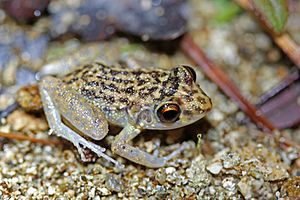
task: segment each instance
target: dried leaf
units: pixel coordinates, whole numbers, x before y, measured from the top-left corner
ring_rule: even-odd
[[[299,125],[300,121],[300,107],[299,103],[300,89],[300,77],[299,70],[291,73],[281,82],[269,91],[262,96],[260,101],[258,107],[263,114],[273,123],[275,127],[279,129],[288,128]]]

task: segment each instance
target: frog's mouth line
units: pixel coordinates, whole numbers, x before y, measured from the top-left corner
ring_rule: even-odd
[[[144,129],[153,130],[170,130],[180,128],[194,123],[202,118],[206,115],[206,113],[202,113],[204,114],[201,114],[196,117],[186,120],[179,119],[178,121],[169,123],[165,123],[158,121],[155,123],[147,125],[144,126]]]

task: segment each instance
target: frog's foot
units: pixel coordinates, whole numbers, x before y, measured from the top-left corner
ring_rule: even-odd
[[[105,154],[106,149],[99,146],[91,142],[86,140],[86,139],[79,135],[68,127],[63,124],[61,124],[55,131],[56,133],[61,131],[64,133],[58,135],[68,140],[73,143],[76,147],[81,157],[81,160],[85,161],[89,161],[88,160],[85,155],[84,150],[84,148],[87,148],[91,150],[99,156],[110,162],[111,162],[116,165],[115,166],[119,168],[123,168],[124,166],[120,163],[112,158]]]
[[[112,151],[117,154],[134,162],[148,167],[155,168],[162,167],[166,165],[167,161],[175,157],[179,154],[185,149],[186,149],[188,145],[184,143],[176,150],[170,154],[164,157],[158,157],[158,151],[155,151],[153,155],[150,154],[132,146],[127,143],[140,133],[140,130],[131,125],[127,125],[120,133],[116,138],[112,145]]]
[[[164,160],[168,161],[180,154],[182,151],[189,148],[189,146],[187,142],[182,143],[181,145],[179,144],[175,144],[177,145],[175,146],[180,145],[181,146],[174,151],[168,155],[164,157],[163,156]],[[158,157],[159,155],[159,150],[160,149],[155,149],[153,153],[154,158],[155,157]],[[160,144],[160,140],[157,144],[158,148],[159,148]]]
[[[168,161],[180,154],[180,153],[184,151],[184,150],[189,148],[189,144],[187,142],[183,142],[178,149],[177,149],[168,155],[164,157],[163,158],[167,161]]]

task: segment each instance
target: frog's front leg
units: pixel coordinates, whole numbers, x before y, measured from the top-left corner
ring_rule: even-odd
[[[75,91],[73,89],[66,85],[59,79],[52,77],[46,77],[40,82],[39,87],[44,109],[45,114],[50,127],[57,135],[66,139],[73,143],[77,148],[82,160],[87,160],[82,148],[86,147],[90,149],[100,157],[102,157],[109,161],[110,161],[119,166],[122,165],[102,152],[106,150],[93,143],[88,141],[63,123],[61,117],[62,116],[66,119],[78,130],[95,139],[101,139],[108,133],[108,126],[106,121],[100,111],[93,107]]]
[[[174,157],[179,154],[181,151],[187,147],[183,145],[178,149],[167,156],[163,157],[158,157],[157,154],[153,155],[150,154],[128,144],[129,140],[130,141],[138,135],[141,131],[140,129],[130,124],[128,124],[116,137],[113,143],[111,148],[113,152],[136,163],[149,167],[156,168],[165,166],[166,162]]]

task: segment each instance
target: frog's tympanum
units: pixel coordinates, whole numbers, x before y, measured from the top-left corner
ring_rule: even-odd
[[[123,127],[122,131],[116,136],[112,144],[111,148],[113,152],[136,163],[150,167],[159,167],[164,166],[166,162],[178,154],[183,149],[179,149],[169,155],[162,157],[150,154],[130,145],[129,142],[139,134],[143,129],[160,130],[167,130],[174,129],[188,125],[200,119],[211,109],[212,105],[210,98],[205,94],[196,82],[196,73],[191,67],[185,66],[179,66],[170,70],[156,69],[132,69],[116,67],[109,67],[99,63],[92,63],[59,78],[48,76],[43,78],[39,85],[40,92],[46,116],[50,127],[56,134],[72,142],[77,148],[83,160],[86,159],[82,148],[89,148],[99,156],[104,158],[118,165],[119,163],[104,153],[105,149],[95,144],[80,135],[83,134],[95,140],[101,140],[108,134],[108,123],[114,124]],[[62,121],[63,119],[73,126],[72,128]]]

